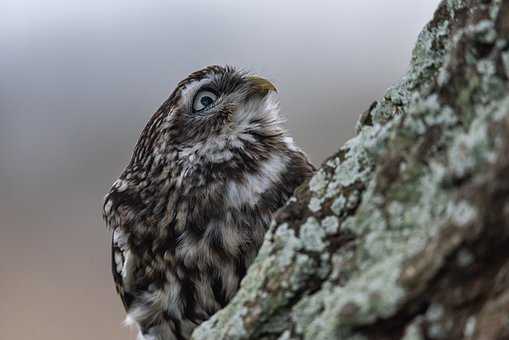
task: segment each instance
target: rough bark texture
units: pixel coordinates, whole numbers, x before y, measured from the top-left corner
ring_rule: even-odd
[[[257,259],[244,280],[240,291],[229,305],[195,331],[193,339],[406,339],[509,339],[509,0],[449,0],[442,2],[431,21],[419,35],[408,74],[360,117],[356,135],[324,163],[314,177],[302,186],[275,218]]]

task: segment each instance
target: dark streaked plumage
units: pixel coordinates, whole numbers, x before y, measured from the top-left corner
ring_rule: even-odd
[[[266,79],[247,75],[229,67],[211,66],[194,73],[180,83],[169,98],[151,118],[142,133],[129,164],[106,196],[104,204],[104,216],[108,226],[112,229],[112,268],[117,290],[128,313],[128,319],[139,327],[141,339],[188,339],[194,328],[228,303],[238,289],[239,283],[257,253],[273,213],[285,203],[296,187],[312,174],[313,168],[302,151],[295,145],[283,127],[279,116],[276,90]]]

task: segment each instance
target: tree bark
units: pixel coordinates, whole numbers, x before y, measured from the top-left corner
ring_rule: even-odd
[[[324,339],[406,339],[509,339],[509,0],[444,0],[418,38],[408,73],[360,117],[356,135],[324,163],[311,180],[300,187],[293,198],[276,215],[257,258],[232,302],[195,331],[192,339]]]

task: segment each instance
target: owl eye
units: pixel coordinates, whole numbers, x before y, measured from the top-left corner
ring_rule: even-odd
[[[193,111],[196,112],[202,111],[210,107],[215,103],[217,99],[217,95],[214,93],[208,90],[203,90],[199,92],[198,92],[195,97],[193,103]]]

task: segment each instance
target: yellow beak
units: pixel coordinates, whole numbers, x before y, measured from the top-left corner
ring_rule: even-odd
[[[262,94],[263,96],[267,95],[270,91],[277,92],[277,88],[268,80],[264,78],[256,76],[248,76],[247,78],[252,85],[253,90],[258,93]]]

